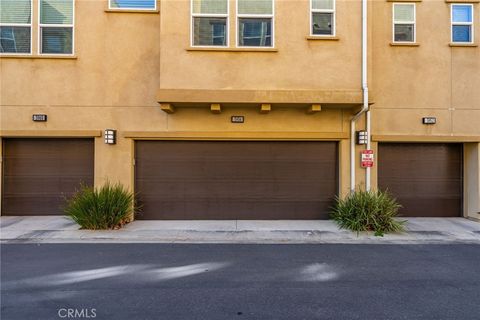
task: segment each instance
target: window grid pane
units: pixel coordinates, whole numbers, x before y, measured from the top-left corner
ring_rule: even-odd
[[[334,10],[334,0],[312,0],[312,9],[317,10]]]
[[[333,13],[321,13],[315,12],[313,13],[312,14],[312,34],[315,35],[333,35]]]
[[[414,31],[415,25],[413,24],[396,24],[394,28],[394,41],[397,42],[414,42]]]
[[[452,21],[454,22],[465,23],[469,23],[473,22],[472,18],[472,7],[467,5],[454,5],[452,8]]]
[[[238,34],[239,42],[239,46],[256,47],[272,47],[272,18],[239,18],[239,30]]]
[[[453,42],[464,42],[469,43],[467,42],[472,42],[472,30],[470,25],[453,25],[452,30],[452,38]]]
[[[273,15],[273,0],[237,0],[238,6],[238,14],[253,15]]]
[[[395,4],[394,7],[394,21],[397,22],[414,22],[415,18],[415,5],[411,4]]]
[[[31,27],[18,27],[2,26],[0,29],[0,53],[13,53],[15,54],[20,53],[29,54],[31,49],[31,43],[30,45],[31,37]]]
[[[226,46],[227,42],[227,18],[203,17],[193,17],[193,46]]]
[[[31,24],[31,0],[0,0],[0,23],[5,24]]]
[[[73,28],[69,27],[40,27],[41,37],[41,54],[73,54]]]
[[[41,0],[40,9],[40,24],[56,24],[73,25],[73,0]]]
[[[192,5],[192,12],[195,14],[223,14],[227,15],[228,13],[228,0],[193,0]]]

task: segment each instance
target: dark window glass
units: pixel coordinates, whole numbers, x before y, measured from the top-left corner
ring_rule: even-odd
[[[414,42],[414,25],[412,24],[396,24],[395,27],[395,36],[394,40],[397,42]]]
[[[272,47],[272,18],[239,18],[239,46],[266,47]]]
[[[313,13],[312,16],[312,34],[315,35],[333,35],[333,13]]]
[[[0,53],[30,53],[30,48],[31,34],[30,27],[0,27]]]
[[[73,33],[72,28],[64,27],[41,27],[41,53],[46,54],[72,54],[72,39]]]
[[[197,17],[193,18],[193,44],[197,46],[226,46],[226,18]]]
[[[453,42],[470,42],[472,41],[471,36],[471,26],[467,25],[453,25],[452,28],[452,36]]]

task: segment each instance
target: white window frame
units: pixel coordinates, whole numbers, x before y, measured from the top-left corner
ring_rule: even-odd
[[[38,55],[42,55],[51,56],[49,55],[58,56],[74,56],[75,54],[75,14],[76,0],[72,0],[72,24],[41,24],[41,0],[37,0],[38,10],[38,39],[38,43],[37,47]],[[42,38],[42,27],[50,27],[65,28],[72,27],[72,53],[68,54],[48,53],[42,53],[42,45],[43,47]]]
[[[454,3],[456,4],[451,4],[450,9],[450,23],[451,21],[450,28],[450,38],[451,43],[458,44],[473,44],[475,41],[474,34],[474,15],[475,13],[473,4],[469,3]],[[472,21],[470,22],[454,22],[453,19],[453,15],[454,7],[456,7],[457,6],[469,6],[471,9]],[[456,26],[470,26],[471,34],[471,40],[470,42],[466,42],[454,41],[453,36],[453,27]]]
[[[416,3],[402,2],[394,2],[392,8],[392,42],[395,43],[416,43],[417,41],[416,32],[417,34],[416,15]],[[413,41],[396,41],[395,38],[395,26],[397,25],[412,25],[414,26],[413,33]],[[398,6],[413,6],[413,20],[411,21],[396,21],[395,18],[395,7]]]
[[[190,0],[190,11],[191,15],[190,20],[190,47],[211,48],[225,48],[229,47],[230,30],[229,21],[230,4],[230,0],[227,0],[227,14],[212,14],[194,13],[193,8],[193,1],[195,0]],[[226,18],[226,27],[225,34],[226,38],[225,45],[214,45],[210,46],[206,45],[195,45],[194,42],[194,21],[193,23],[195,17],[206,18]]]
[[[236,48],[258,49],[271,48],[275,48],[275,0],[271,0],[272,2],[272,14],[239,14],[238,5],[239,0],[235,0],[236,2],[236,11],[235,28]],[[249,18],[270,19],[272,20],[271,29],[271,40],[272,46],[240,46],[239,41],[239,18]]]
[[[0,53],[0,57],[2,55],[20,55],[18,56],[25,55],[32,55],[33,53],[33,27],[32,29],[33,23],[33,0],[30,0],[30,5],[31,9],[30,14],[30,22],[29,24],[15,23],[0,23],[0,27],[29,27],[30,29],[30,49],[28,53],[11,53],[3,52],[5,53]]]
[[[154,1],[154,8],[136,8],[132,7],[128,8],[114,7],[112,5],[112,0],[108,0],[108,4],[109,10],[119,10],[119,11],[123,10],[130,11],[128,10],[141,11],[156,11],[157,9],[157,0]]]
[[[335,37],[336,35],[336,0],[333,0],[333,9],[313,9],[313,0],[310,0],[310,21],[309,26],[310,30],[309,32],[310,36],[315,37]],[[316,34],[313,33],[313,14],[315,13],[332,13],[332,34],[328,35],[324,35]]]

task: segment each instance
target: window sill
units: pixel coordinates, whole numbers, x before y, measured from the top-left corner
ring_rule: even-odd
[[[197,51],[218,52],[278,52],[278,49],[274,48],[232,48],[224,47],[226,48],[214,47],[189,47],[185,50],[188,51]]]
[[[466,4],[471,3],[480,3],[480,0],[445,0],[446,3],[468,3]]]
[[[416,47],[420,46],[420,44],[416,42],[409,43],[395,42],[391,42],[390,45],[391,46],[409,47]]]
[[[321,36],[309,35],[311,36],[306,36],[306,40],[310,40],[317,41],[315,40],[326,41],[339,41],[340,39],[339,37],[333,36]]]
[[[78,57],[75,55],[22,55],[4,54],[0,54],[0,59],[6,58],[11,59],[57,59],[72,60],[76,60]]]
[[[478,47],[478,44],[472,43],[449,43],[449,46],[452,47]]]
[[[157,9],[139,10],[141,9],[105,9],[104,11],[107,13],[132,13],[151,14],[159,14],[160,11]]]

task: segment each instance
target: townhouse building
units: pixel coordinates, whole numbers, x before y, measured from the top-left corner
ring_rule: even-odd
[[[478,0],[353,0],[0,0],[0,134],[2,145],[1,215],[60,215],[63,198],[76,190],[80,182],[101,186],[105,181],[120,182],[135,192],[143,211],[135,219],[326,219],[335,196],[344,196],[354,188],[389,189],[403,206],[401,214],[407,216],[480,218],[480,4]]]

